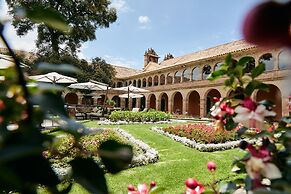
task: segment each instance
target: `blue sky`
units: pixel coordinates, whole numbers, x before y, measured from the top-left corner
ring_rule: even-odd
[[[170,53],[175,56],[179,56],[232,41],[241,39],[241,24],[244,17],[248,10],[261,0],[112,0],[112,6],[116,8],[118,12],[118,20],[107,29],[100,29],[96,31],[97,40],[85,43],[81,50],[80,57],[88,59],[98,56],[104,58],[107,62],[133,68],[141,69],[143,66],[143,55],[146,49],[152,47],[162,59],[166,53]],[[31,33],[26,37],[20,39],[13,36],[13,28],[10,26],[5,33],[9,36],[14,47],[27,50],[31,50],[36,49],[32,43],[36,35],[35,31]],[[3,0],[1,0],[1,15],[7,10]]]

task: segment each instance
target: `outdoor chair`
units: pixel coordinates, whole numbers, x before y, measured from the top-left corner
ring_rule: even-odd
[[[144,112],[148,112],[148,108],[145,108],[141,111]]]
[[[103,116],[103,112],[102,109],[100,109],[96,107],[92,109],[92,112],[88,113],[87,112],[87,116],[90,120],[97,119],[98,119]]]

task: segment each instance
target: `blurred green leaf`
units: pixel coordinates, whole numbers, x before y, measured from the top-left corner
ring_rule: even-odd
[[[107,194],[108,192],[106,181],[103,170],[99,167],[97,163],[95,163],[93,159],[76,157],[78,158],[76,158],[70,162],[73,170],[73,176],[74,180],[80,184],[91,193],[102,194]]]
[[[240,58],[236,65],[239,66],[243,66],[244,67],[249,61],[253,60],[253,57],[247,56]]]
[[[151,194],[156,194],[161,193],[166,190],[164,189],[166,188],[156,186],[148,193]]]
[[[34,6],[30,8],[26,7],[24,11],[25,11],[26,17],[27,17],[31,20],[36,23],[44,23],[48,26],[50,27],[66,33],[70,32],[70,28],[63,16],[58,12],[55,10],[51,8],[40,6]]]
[[[74,65],[66,64],[53,64],[45,63],[41,63],[37,65],[37,69],[40,71],[46,71],[44,72],[51,71],[63,73],[77,73],[81,71],[76,67]]]
[[[232,55],[230,54],[228,54],[225,59],[225,64],[229,66],[232,64]]]
[[[50,92],[46,92],[42,93],[32,97],[32,102],[35,104],[39,105],[42,111],[43,110],[44,112],[48,112],[47,111],[54,115],[57,115],[63,117],[68,118],[68,116],[67,112],[64,107],[64,102],[61,96],[57,94]]]
[[[265,64],[263,63],[259,63],[259,65],[254,68],[251,72],[252,79],[253,78],[255,78],[262,74],[265,70]]]
[[[128,145],[118,143],[117,141],[113,140],[108,140],[100,145],[98,152],[100,157],[101,157],[102,161],[108,170],[109,172],[114,174],[117,173],[122,170],[128,168],[129,164],[130,164],[133,157],[133,154],[132,147]]]
[[[268,85],[256,80],[254,80],[250,82],[246,87],[245,92],[247,96],[251,96],[254,91],[254,90],[258,89],[263,91],[267,91],[269,90],[269,86]]]
[[[212,73],[210,75],[207,79],[211,81],[215,80],[221,77],[226,74],[226,71],[222,70],[218,70],[216,71],[215,71]]]

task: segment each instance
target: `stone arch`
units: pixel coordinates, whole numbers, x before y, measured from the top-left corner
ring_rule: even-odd
[[[149,77],[148,80],[148,87],[151,87],[152,85],[152,77]]]
[[[137,87],[135,86],[137,86],[137,81],[135,79],[133,82],[133,86]]]
[[[270,71],[274,70],[274,66],[275,62],[274,64],[274,59],[271,53],[265,53],[267,54],[263,54],[259,59],[259,63],[264,63],[265,65],[265,67],[266,71]]]
[[[173,94],[173,99],[172,97],[173,101],[173,113],[178,114],[183,114],[183,97],[181,93],[179,92],[177,92]]]
[[[200,71],[198,66],[197,66],[193,68],[191,74],[191,76],[193,81],[196,80],[200,80],[201,78]]]
[[[173,74],[172,73],[168,73],[167,76],[167,84],[172,84],[173,82]]]
[[[160,107],[159,107],[161,111],[168,112],[168,105],[169,101],[168,103],[169,99],[168,101],[168,95],[166,93],[162,93],[160,96]]]
[[[255,59],[254,57],[251,57],[250,61],[246,64],[246,73],[250,73],[255,67],[255,62],[256,64]]]
[[[154,81],[154,86],[158,86],[159,82],[159,78],[156,74],[156,76],[154,76],[154,80],[153,83]]]
[[[174,83],[180,83],[181,81],[182,76],[182,72],[180,71],[176,71],[174,75]]]
[[[68,104],[78,104],[78,95],[74,93],[70,93],[72,92],[68,93],[65,95],[65,103]]]
[[[186,82],[190,81],[191,77],[191,69],[189,68],[187,68],[183,71],[182,76],[182,82]]]
[[[219,62],[215,64],[213,70],[215,71],[220,69],[220,67],[225,63],[223,62]]]
[[[128,86],[128,82],[126,80],[125,85],[126,86]]]
[[[138,82],[137,87],[141,88],[142,84],[141,86],[141,80],[139,78]]]
[[[209,74],[211,74],[211,72],[212,70],[210,65],[204,65],[202,69],[202,79],[205,80],[206,80]]]
[[[205,95],[205,110],[206,116],[210,111],[211,108],[214,104],[213,99],[214,97],[221,98],[221,93],[216,89],[211,89],[207,91]]]
[[[280,52],[278,56],[279,62],[279,68],[280,70],[291,69],[291,51],[289,50],[284,50]]]
[[[113,96],[112,99],[115,103],[115,107],[121,107],[121,100],[119,96]]]
[[[122,82],[117,82],[117,87],[122,87],[123,86]]]
[[[142,87],[146,87],[147,86],[146,83],[147,83],[146,78],[143,78],[142,83]]]
[[[153,94],[152,93],[149,97],[149,108],[152,109],[156,109],[156,96]]]
[[[166,75],[162,74],[160,76],[160,85],[165,85],[166,79],[165,80],[165,76]]]
[[[268,100],[274,103],[275,107],[274,105],[273,111],[276,112],[277,115],[276,115],[275,119],[278,120],[282,117],[282,95],[280,89],[276,86],[272,84],[269,84],[269,90],[268,92],[264,91],[258,91],[255,96],[255,100],[258,102],[264,100]]]
[[[133,84],[132,83],[132,81],[129,81],[129,85]]]
[[[188,115],[191,116],[196,117],[200,117],[200,96],[198,92],[194,90],[194,91],[189,92],[188,97]]]

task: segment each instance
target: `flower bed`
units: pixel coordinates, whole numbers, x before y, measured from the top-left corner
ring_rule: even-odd
[[[94,135],[90,135],[82,137],[80,141],[81,145],[85,150],[89,151],[93,151],[98,149],[99,145],[107,140],[113,139],[121,143],[125,144],[129,144],[133,146],[134,155],[131,163],[129,167],[133,167],[146,165],[150,163],[154,163],[158,161],[159,157],[158,152],[150,147],[146,144],[140,140],[136,139],[131,135],[121,129],[106,129],[101,132]],[[59,145],[55,146],[57,150],[51,150],[44,153],[46,157],[48,157],[52,163],[52,167],[58,175],[60,179],[64,179],[70,176],[71,168],[68,162],[72,160],[74,157],[79,156],[78,149],[73,146],[73,138],[69,135],[59,135],[59,142],[55,142]],[[97,155],[92,155],[97,163],[100,163],[100,161]],[[101,130],[99,129],[92,129],[92,131],[97,130]]]
[[[235,140],[236,133],[235,131],[217,130],[216,130],[212,124],[212,123],[207,124],[203,123],[191,123],[189,124],[177,125],[164,128],[162,129],[166,132],[193,140],[194,140],[199,143],[222,143]]]
[[[221,143],[210,143],[206,144],[202,143],[199,143],[192,139],[188,139],[187,137],[182,137],[165,131],[161,128],[157,127],[153,127],[150,129],[158,133],[166,136],[189,147],[194,148],[200,151],[205,152],[210,152],[224,150],[231,149],[237,147],[241,141],[242,140],[227,141],[229,142]]]

